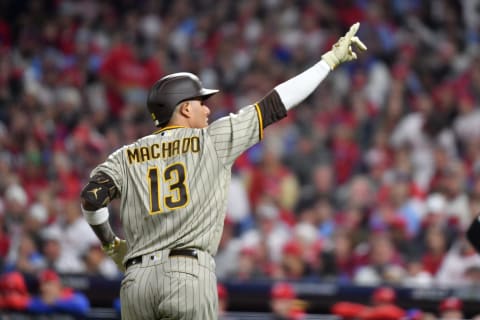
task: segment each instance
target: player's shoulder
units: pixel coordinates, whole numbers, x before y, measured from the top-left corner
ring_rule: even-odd
[[[231,112],[220,117],[211,123],[209,127],[207,129],[211,130],[211,129],[225,126],[228,123],[233,123],[237,121],[241,121],[244,119],[248,119],[253,117],[253,116],[257,117],[257,113],[256,108],[254,104],[250,104],[252,105],[247,105],[237,110],[238,111]]]
[[[243,115],[250,112],[256,112],[256,109],[255,104],[249,104],[230,112],[224,114],[219,117],[214,121],[211,123],[213,124],[227,120],[227,121],[231,118],[235,118],[241,115]]]
[[[138,147],[143,144],[145,144],[143,142],[147,141],[147,140],[149,136],[144,136],[130,143],[119,146],[118,148],[111,153],[110,152],[109,158],[115,158],[123,155],[125,151],[126,150]]]

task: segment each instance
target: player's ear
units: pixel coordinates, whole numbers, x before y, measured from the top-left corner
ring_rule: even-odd
[[[191,107],[189,102],[187,101],[184,102],[183,101],[179,107],[179,113],[183,116],[187,118],[190,118],[191,114]]]

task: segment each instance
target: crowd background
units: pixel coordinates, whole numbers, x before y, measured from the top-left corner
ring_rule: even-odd
[[[120,279],[121,274],[103,252],[80,211],[79,193],[91,169],[115,149],[155,130],[146,110],[145,99],[150,84],[170,72],[189,71],[198,74],[205,86],[222,90],[208,101],[212,120],[259,100],[277,84],[314,65],[354,21],[362,22],[358,35],[369,49],[358,60],[337,68],[306,101],[290,112],[289,117],[267,129],[264,140],[239,158],[234,167],[225,228],[216,260],[219,279],[258,280],[329,280],[359,285],[422,287],[476,286],[480,284],[480,257],[464,239],[464,231],[480,209],[480,0],[281,0],[243,1],[186,0],[166,1],[144,0],[76,1],[72,0],[18,1],[6,0],[0,2],[0,263],[3,272],[16,271],[35,277],[48,268],[61,274],[76,273]],[[116,201],[110,207],[112,226],[122,236]]]

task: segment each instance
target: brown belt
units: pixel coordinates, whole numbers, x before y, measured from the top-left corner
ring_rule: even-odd
[[[168,255],[169,257],[176,256],[184,256],[193,258],[198,259],[198,256],[197,249],[193,249],[186,248],[182,249],[171,249]],[[125,267],[128,268],[133,265],[140,264],[142,261],[142,256],[139,256],[128,259],[125,264]]]

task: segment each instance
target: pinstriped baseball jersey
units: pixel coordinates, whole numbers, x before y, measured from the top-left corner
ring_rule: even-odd
[[[263,128],[261,112],[258,105],[252,105],[244,108],[236,114],[231,114],[212,123],[209,127],[202,129],[179,127],[167,127],[140,139],[132,144],[124,146],[110,155],[107,160],[95,168],[91,175],[101,171],[109,175],[113,180],[120,193],[122,223],[128,246],[128,252],[124,260],[159,250],[170,248],[199,248],[213,255],[216,253],[221,236],[226,208],[227,192],[231,175],[231,167],[235,159],[248,148],[260,140]]]

